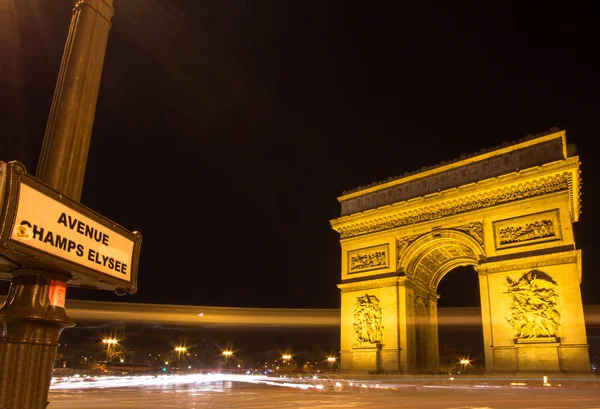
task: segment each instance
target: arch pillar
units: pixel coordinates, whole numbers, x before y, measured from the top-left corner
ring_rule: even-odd
[[[475,268],[479,274],[486,369],[486,373],[535,374],[545,375],[570,373],[587,374],[591,373],[580,289],[581,277],[581,250],[573,250],[528,257],[514,258],[489,262]]]
[[[437,303],[438,295],[417,283],[411,277],[403,276],[394,277],[337,285],[342,294],[341,307],[341,371],[354,373],[381,372],[403,373],[407,374],[418,373],[437,373],[439,365],[439,360]],[[366,339],[361,333],[362,322],[357,325],[357,319],[370,309],[375,312],[376,319],[380,319],[379,333],[372,340]]]
[[[419,373],[437,373],[439,369],[439,345],[437,325],[438,325],[437,308],[437,303],[438,295],[431,292],[417,295],[415,302],[415,345],[416,349],[415,358],[415,370]]]

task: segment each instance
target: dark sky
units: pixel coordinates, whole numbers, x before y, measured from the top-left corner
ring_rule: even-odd
[[[584,249],[584,304],[598,304],[598,261],[594,257],[599,220],[593,211],[599,185],[595,140],[600,90],[598,55],[600,38],[594,13],[569,2],[530,5],[526,2],[440,2],[443,6],[420,2],[380,2],[253,0],[115,0],[116,13],[109,39],[82,201],[88,206],[128,228],[144,233],[137,295],[120,298],[108,292],[69,289],[69,297],[139,302],[271,307],[339,307],[340,254],[339,238],[328,222],[339,215],[338,197],[343,191],[559,126],[567,130],[568,140],[576,145],[583,165],[585,211],[576,227],[578,247]],[[0,131],[2,160],[19,159],[34,174],[71,14],[72,0],[4,0],[10,5],[0,15]],[[449,274],[447,287],[460,289],[466,281],[476,295],[476,276]]]

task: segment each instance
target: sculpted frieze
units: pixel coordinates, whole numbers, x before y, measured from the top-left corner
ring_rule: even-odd
[[[383,314],[380,302],[376,296],[365,294],[366,295],[357,297],[353,317],[354,317],[353,326],[358,344],[377,344],[383,342],[383,326],[382,324]]]
[[[385,268],[389,266],[388,245],[384,243],[384,245],[375,246],[351,251],[348,252],[348,273],[355,273],[365,271]]]
[[[499,230],[500,244],[509,244],[527,241],[531,240],[556,236],[554,225],[552,220],[541,220],[536,222],[513,226],[509,226]]]
[[[569,189],[568,177],[565,173],[541,180],[536,180],[512,189],[498,189],[484,196],[474,195],[466,197],[459,201],[448,201],[425,207],[355,224],[337,228],[341,238],[346,238],[409,225],[476,210],[500,204],[565,190]]]
[[[561,238],[559,215],[559,210],[553,210],[540,213],[522,216],[521,217],[494,222],[496,248],[501,249],[507,247],[511,247],[521,245],[532,244],[554,240]]]
[[[561,316],[557,309],[558,295],[555,290],[557,283],[547,274],[539,270],[531,270],[515,281],[507,277],[508,287],[506,293],[511,297],[510,316],[507,320],[515,331],[517,339],[525,339],[557,337]]]

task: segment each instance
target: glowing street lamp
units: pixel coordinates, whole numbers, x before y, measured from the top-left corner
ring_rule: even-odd
[[[336,361],[336,358],[331,356],[326,358],[329,363],[330,368],[330,372],[334,371],[333,370],[333,365]]]
[[[182,346],[178,346],[174,348],[178,355],[178,362],[181,358],[182,353],[188,352],[187,351],[187,348]]]
[[[102,342],[107,345],[107,360],[106,358],[107,363],[107,365],[110,359],[110,354],[111,346],[116,345],[118,342],[118,340],[110,338],[106,339],[103,339]]]
[[[292,358],[292,355],[287,353],[282,355],[282,359],[284,362],[284,366],[288,367],[289,370],[289,362]]]
[[[466,358],[461,358],[459,361],[464,372],[466,373],[467,366],[470,364],[470,360]]]
[[[225,356],[226,364],[226,368],[229,369],[229,359],[232,355],[233,357],[233,352],[230,350],[224,350],[223,352],[222,350],[222,355]]]

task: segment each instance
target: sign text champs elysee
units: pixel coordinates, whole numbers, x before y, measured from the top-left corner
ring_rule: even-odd
[[[59,194],[26,173],[23,166],[15,161],[7,164],[1,163],[0,188],[0,200],[2,204],[0,246],[0,250],[3,260],[0,264],[0,278],[9,271],[6,266],[12,267],[12,271],[19,268],[41,268],[69,276],[70,285],[98,288],[133,293],[137,290],[137,271],[141,239],[141,234],[127,230],[81,205]]]

